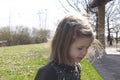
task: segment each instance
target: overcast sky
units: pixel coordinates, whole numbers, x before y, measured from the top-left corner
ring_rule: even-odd
[[[41,25],[45,26],[44,21],[46,17],[47,19],[46,24],[47,22],[46,26],[51,29],[52,29],[56,28],[54,27],[57,22],[57,21],[60,17],[64,15],[63,9],[60,9],[60,5],[57,0],[48,0],[50,1],[46,0],[0,0],[0,27],[9,25],[12,26],[20,25],[29,26],[30,28],[32,27],[36,27],[37,29],[40,25],[40,19],[44,19],[41,21],[43,21]],[[37,14],[40,13],[40,15]],[[47,18],[46,16],[47,14]]]

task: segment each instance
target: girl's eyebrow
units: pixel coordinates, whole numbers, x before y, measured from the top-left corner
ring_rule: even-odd
[[[85,46],[77,46],[79,47],[83,47],[81,48],[86,47],[87,47],[87,48],[91,46],[92,45],[89,45]]]
[[[82,48],[86,46],[79,46],[77,46],[81,48],[82,47]]]

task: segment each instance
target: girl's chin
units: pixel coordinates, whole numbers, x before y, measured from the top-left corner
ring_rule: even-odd
[[[76,63],[78,63],[83,59],[81,58],[77,58],[76,61]]]
[[[80,63],[81,60],[77,61],[76,62],[76,63]]]

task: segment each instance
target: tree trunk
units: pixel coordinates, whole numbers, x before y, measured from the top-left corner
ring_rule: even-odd
[[[107,23],[108,31],[107,42],[110,42],[110,36],[111,38],[110,32],[109,21],[109,16],[107,19]]]
[[[98,9],[98,40],[102,43],[104,48],[105,48],[105,5],[101,5],[103,6],[99,6]]]
[[[96,39],[98,39],[98,12],[96,12]]]

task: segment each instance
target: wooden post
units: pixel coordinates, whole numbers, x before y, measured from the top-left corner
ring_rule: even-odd
[[[98,25],[98,29],[97,32],[98,30],[97,34],[99,36],[97,36],[99,41],[103,44],[103,45],[105,49],[105,6],[109,1],[113,1],[111,0],[92,0],[94,1],[90,4],[90,8],[93,8],[98,7],[98,23],[97,21]]]
[[[105,49],[105,5],[101,5],[103,6],[99,6],[98,9],[98,39],[103,45]]]

